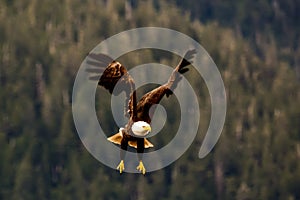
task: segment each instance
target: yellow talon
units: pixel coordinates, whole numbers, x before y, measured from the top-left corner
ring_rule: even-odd
[[[142,173],[144,175],[146,171],[145,167],[144,166],[142,161],[140,161],[139,164],[136,169]]]
[[[125,168],[124,166],[124,162],[122,159],[117,167],[117,171],[118,169],[120,173],[121,174]]]

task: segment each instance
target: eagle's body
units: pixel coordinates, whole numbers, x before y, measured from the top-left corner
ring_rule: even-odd
[[[123,65],[107,56],[102,54],[90,54],[90,57],[101,63],[90,61],[90,63],[98,67],[103,63],[109,63],[105,70],[98,68],[98,72],[103,72],[102,77],[96,76],[89,78],[92,80],[100,80],[98,84],[108,90],[111,94],[115,94],[117,95],[123,91],[126,93],[126,102],[125,100],[126,110],[125,115],[129,117],[128,123],[124,128],[120,128],[118,133],[108,138],[109,141],[121,145],[121,154],[120,152],[121,161],[117,168],[121,174],[124,169],[124,158],[128,145],[136,148],[138,153],[139,163],[137,169],[144,174],[146,170],[142,162],[142,158],[141,156],[145,148],[154,147],[145,137],[151,130],[150,124],[152,116],[149,115],[149,111],[152,106],[159,103],[164,96],[168,96],[172,94],[172,90],[176,88],[177,84],[182,77],[180,75],[189,70],[185,67],[191,64],[191,60],[196,50],[189,50],[174,70],[169,79],[165,84],[158,87],[147,93],[137,102],[134,81]],[[93,72],[97,71],[94,69],[88,69],[87,71]],[[122,87],[115,88],[117,82]]]

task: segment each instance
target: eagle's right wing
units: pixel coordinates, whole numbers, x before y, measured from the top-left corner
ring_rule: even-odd
[[[114,60],[108,56],[104,54],[89,54],[88,58],[87,63],[94,67],[86,69],[87,72],[93,73],[97,73],[97,75],[91,76],[89,80],[94,80],[98,81],[98,84],[106,89],[112,94],[119,95],[123,90],[126,94],[125,106],[126,110],[125,115],[129,115],[130,117],[135,116],[136,110],[136,99],[135,84],[133,78],[129,74],[125,67],[120,63]],[[117,88],[114,87],[117,85]],[[128,107],[128,112],[127,109],[127,105]]]

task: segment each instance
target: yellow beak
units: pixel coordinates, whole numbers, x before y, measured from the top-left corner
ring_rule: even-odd
[[[151,127],[150,126],[146,126],[144,127],[143,128],[143,129],[148,131],[151,132]]]

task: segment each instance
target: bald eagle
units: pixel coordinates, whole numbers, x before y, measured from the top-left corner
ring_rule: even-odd
[[[126,95],[125,106],[126,104],[125,114],[128,118],[128,123],[124,128],[120,128],[118,132],[107,139],[111,142],[121,146],[120,155],[120,162],[117,168],[121,174],[125,168],[124,159],[128,146],[133,147],[137,149],[139,163],[136,169],[143,174],[145,174],[146,170],[142,161],[142,155],[145,148],[153,147],[153,144],[147,139],[145,137],[151,130],[151,116],[149,116],[149,111],[152,105],[158,104],[165,95],[168,97],[176,87],[182,76],[180,75],[188,71],[186,67],[192,63],[192,58],[196,52],[194,48],[193,50],[188,50],[185,55],[173,71],[166,83],[156,88],[142,96],[142,98],[137,102],[135,86],[134,80],[129,74],[125,67],[119,62],[114,60],[108,56],[103,54],[96,54],[90,53],[88,58],[90,58],[87,62],[90,66],[94,66],[97,68],[88,68],[86,71],[93,73],[102,73],[102,75],[91,76],[89,80],[94,80],[98,81],[98,84],[108,90],[110,94],[118,95],[124,91]],[[117,82],[119,87],[115,88]]]

